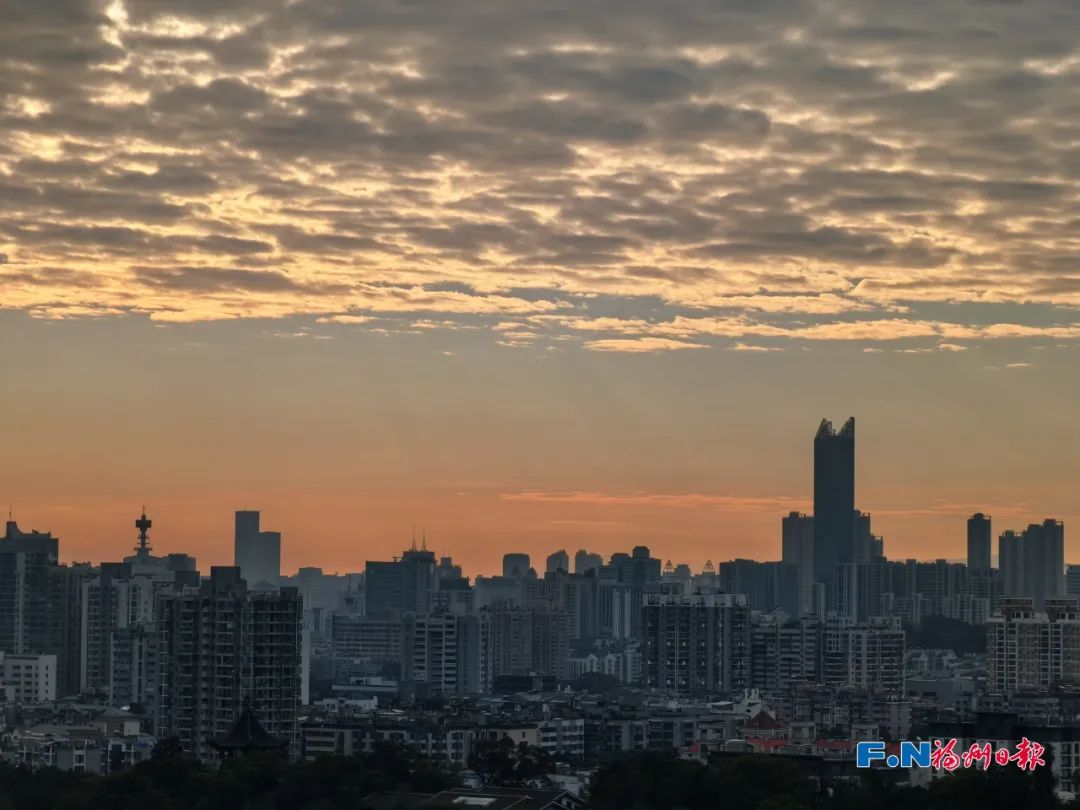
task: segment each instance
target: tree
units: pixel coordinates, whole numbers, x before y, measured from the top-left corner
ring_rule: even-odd
[[[541,748],[522,742],[515,745],[511,739],[505,736],[495,740],[484,740],[477,744],[470,753],[467,760],[468,767],[477,773],[483,784],[500,786],[523,785],[538,779],[543,779],[555,771],[555,763],[550,754]]]

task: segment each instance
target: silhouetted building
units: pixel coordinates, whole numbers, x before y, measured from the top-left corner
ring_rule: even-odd
[[[1064,527],[1060,521],[1049,519],[1040,524],[1031,524],[1021,533],[1005,530],[999,538],[999,564],[1004,597],[1027,597],[1032,599],[1036,610],[1041,608],[1045,600],[1064,596],[1066,592],[1064,557]]]
[[[365,615],[372,617],[382,617],[405,613],[424,615],[432,611],[436,602],[437,574],[435,553],[424,547],[417,550],[414,538],[412,547],[391,562],[367,561],[365,569]],[[452,574],[452,564],[448,570],[444,569],[443,574]]]
[[[80,635],[78,581],[75,569],[58,564],[58,539],[48,533],[20,531],[16,523],[9,520],[0,543],[0,652],[16,654],[56,655],[57,695],[67,696],[78,689]]]
[[[814,440],[814,550],[815,580],[827,583],[832,582],[837,564],[856,562],[855,525],[855,422],[852,416],[837,433],[829,420],[822,420]]]
[[[1024,595],[1033,597],[1036,608],[1041,608],[1046,600],[1065,596],[1064,531],[1063,523],[1048,518],[1041,524],[1032,524],[1023,532],[1022,545]]]
[[[275,591],[249,591],[237,567],[214,567],[199,588],[162,595],[159,618],[161,683],[158,735],[178,737],[186,753],[206,762],[216,758],[210,741],[229,735],[245,705],[250,705],[269,734],[288,742],[294,755],[298,749],[298,709],[302,693],[302,601],[296,588],[288,587]]]
[[[1023,571],[1023,563],[1021,551],[1021,536],[1013,530],[1006,530],[999,536],[998,561],[1002,586],[1002,594],[1006,597],[1020,597],[1024,595]]]
[[[988,572],[991,568],[991,518],[981,513],[976,513],[967,520],[967,564],[970,571]]]
[[[260,513],[256,511],[237,511],[235,517],[234,556],[234,564],[240,568],[245,580],[253,586],[261,582],[277,584],[281,574],[281,533],[260,530]]]
[[[599,554],[591,553],[583,549],[576,551],[574,562],[574,573],[579,574],[584,574],[591,570],[597,571],[603,566],[603,557]]]
[[[797,573],[799,614],[813,613],[813,586],[815,574],[814,561],[814,518],[794,511],[782,519],[782,561],[794,567]]]
[[[569,572],[569,554],[564,550],[558,550],[547,557],[546,564],[546,573],[555,573],[559,571]]]
[[[531,566],[530,555],[523,553],[508,553],[503,555],[503,577],[510,578],[523,578],[529,575]]]

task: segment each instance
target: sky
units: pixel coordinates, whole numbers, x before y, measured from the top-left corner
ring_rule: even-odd
[[[141,506],[154,518],[154,549],[196,553],[202,566],[231,563],[232,511],[252,507],[283,534],[283,567],[352,571],[407,548],[414,530],[473,573],[496,571],[504,551],[621,551],[642,543],[675,562],[778,557],[782,515],[811,509],[813,434],[821,418],[857,420],[857,498],[892,557],[963,558],[966,516],[984,510],[998,532],[1054,516],[1072,526],[1080,513],[1080,99],[1080,7],[1072,0],[843,0],[605,0],[532,3],[497,0],[193,0],[180,5],[156,0],[7,0],[0,9],[0,495],[22,527],[56,533],[64,560],[116,559],[133,546]],[[1080,561],[1067,531],[1066,558]]]

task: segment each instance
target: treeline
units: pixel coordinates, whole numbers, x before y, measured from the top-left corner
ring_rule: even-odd
[[[869,771],[854,780],[831,780],[824,788],[797,766],[782,757],[763,755],[719,759],[707,765],[660,753],[646,752],[613,761],[601,768],[590,796],[589,807],[595,810],[713,810],[718,807],[758,810],[1051,810],[1061,808],[1080,809],[1080,803],[1062,804],[1056,797],[1049,766],[1027,773],[1012,765],[958,771],[936,780],[924,789],[888,784],[880,771]]]
[[[126,771],[100,776],[0,765],[0,810],[364,810],[366,797],[379,793],[402,794],[401,806],[417,806],[404,800],[405,793],[436,793],[457,783],[450,770],[399,747],[381,746],[371,754],[353,757],[329,756],[292,765],[274,757],[254,756],[227,761],[221,768],[207,768],[182,758],[174,747],[160,744],[152,759]],[[719,759],[707,765],[665,753],[645,752],[616,757],[600,768],[587,805],[594,810],[713,810],[718,807],[742,810],[965,810],[1080,810],[1080,802],[1063,803],[1057,800],[1049,767],[1026,773],[1011,765],[958,771],[920,789],[888,784],[880,771],[870,771],[855,780],[831,780],[824,789],[802,769],[782,757],[762,755]],[[542,780],[552,766],[550,758],[535,748],[495,743],[480,750],[468,763],[490,784],[514,785]]]
[[[183,758],[174,745],[167,741],[157,746],[152,757],[130,769],[105,776],[77,774],[46,768],[35,770],[0,763],[0,810],[345,810],[362,810],[365,797],[381,791],[435,793],[456,784],[447,770],[404,748],[379,745],[373,753],[355,757],[327,756],[309,762],[289,763],[273,755],[256,755],[228,760],[219,768],[211,768]]]

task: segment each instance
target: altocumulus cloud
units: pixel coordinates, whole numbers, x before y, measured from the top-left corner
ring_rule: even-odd
[[[167,3],[162,0],[7,0],[0,15],[0,305],[51,318],[138,313],[169,321],[295,316],[360,329],[432,316],[441,328],[521,320],[500,342],[515,347],[568,338],[591,350],[653,352],[717,345],[753,350],[747,339],[788,342],[924,340],[949,352],[972,340],[1079,339],[1074,309],[1080,304],[1080,109],[1074,101],[1080,70],[1080,7],[1072,0],[1032,0],[1024,3],[717,0],[554,2],[540,6],[485,0],[422,2],[319,0]],[[1042,307],[1042,318],[973,327],[941,317],[941,305]],[[613,322],[596,303],[615,299],[642,316]]]

